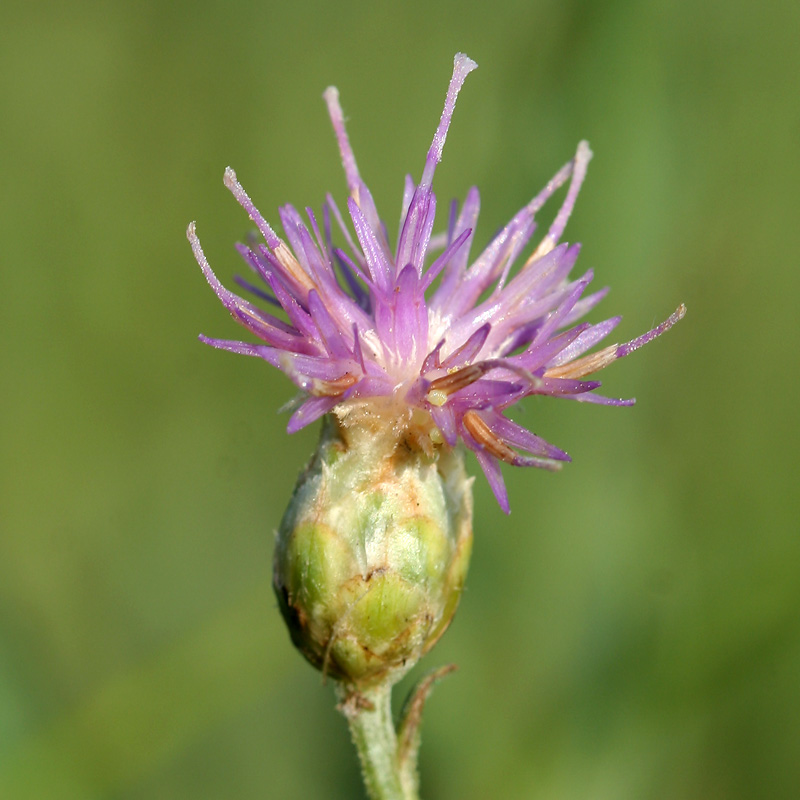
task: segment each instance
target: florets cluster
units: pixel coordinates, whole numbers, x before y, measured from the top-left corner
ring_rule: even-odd
[[[586,141],[579,144],[576,154],[471,262],[470,251],[479,209],[478,189],[472,187],[460,208],[453,203],[445,233],[433,235],[436,207],[432,184],[462,83],[477,64],[458,53],[441,117],[418,184],[407,176],[396,246],[392,248],[368,188],[360,176],[345,128],[337,90],[331,86],[324,94],[338,143],[349,188],[347,209],[355,237],[330,194],[323,208],[322,226],[311,209],[306,209],[307,220],[290,204],[279,211],[286,241],[280,238],[261,215],[229,167],[223,180],[266,240],[237,246],[245,262],[263,287],[237,277],[238,284],[279,311],[272,314],[225,289],[210,268],[191,223],[187,233],[195,255],[210,285],[233,317],[264,343],[257,344],[200,337],[205,343],[229,351],[260,357],[285,372],[303,393],[287,427],[291,434],[332,411],[343,424],[396,429],[397,438],[428,453],[463,442],[477,457],[503,510],[509,509],[499,463],[554,469],[570,456],[509,419],[503,412],[525,396],[540,394],[613,405],[629,405],[634,401],[605,398],[595,392],[601,382],[584,378],[657,337],[684,315],[683,305],[661,325],[623,345],[614,344],[588,354],[621,320],[617,316],[595,324],[578,321],[606,295],[607,289],[584,295],[593,276],[591,270],[577,278],[569,277],[581,246],[559,243],[592,156]],[[527,257],[521,256],[536,230],[535,215],[556,190],[568,182],[567,194],[553,224]]]

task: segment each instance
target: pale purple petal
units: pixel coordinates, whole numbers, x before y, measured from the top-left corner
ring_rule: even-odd
[[[442,368],[449,369],[461,366],[476,359],[483,347],[488,337],[491,330],[491,325],[486,323],[472,333],[465,343],[452,352],[442,363]]]
[[[533,455],[548,459],[567,461],[571,460],[568,454],[514,422],[499,414],[495,413],[484,417],[494,433],[508,444],[521,449]]]
[[[215,348],[238,354],[253,356],[264,358],[266,353],[272,351],[273,349],[263,345],[256,345],[244,342],[211,338],[201,334],[197,337],[201,342]]]
[[[248,281],[238,274],[233,276],[233,280],[241,287],[257,297],[275,306],[280,307],[280,304],[274,296]]]
[[[396,259],[397,268],[401,270],[410,263],[421,273],[434,222],[436,206],[436,199],[429,186],[421,185],[416,189],[403,225],[398,244]]]
[[[576,282],[571,290],[566,297],[552,313],[547,318],[537,334],[533,342],[537,343],[545,339],[563,326],[564,319],[574,306],[580,296],[585,288],[592,279],[593,275],[591,269],[582,279]]]
[[[579,319],[583,318],[587,314],[606,297],[609,292],[609,287],[605,287],[600,290],[580,299],[575,305],[570,313],[566,315],[562,323],[562,326],[572,325]]]
[[[458,432],[455,418],[452,408],[448,407],[435,407],[430,407],[430,412],[433,420],[448,445],[452,447],[456,445],[458,440]]]
[[[479,448],[476,443],[475,448],[472,448],[496,499],[502,511],[507,514],[510,513],[510,506],[506,487],[503,478],[499,462],[493,457]]]
[[[531,391],[532,394],[545,394],[555,396],[568,396],[577,395],[592,391],[602,384],[597,381],[584,381],[562,378],[549,378],[545,377],[541,378],[537,388]]]
[[[287,432],[291,434],[296,432],[319,419],[319,418],[333,410],[336,405],[341,402],[341,398],[335,397],[311,397],[302,404],[294,413],[291,417],[287,426]]]
[[[581,355],[603,339],[616,327],[622,318],[617,316],[590,327],[582,332],[572,343],[565,347],[555,356],[547,361],[548,366],[558,366],[566,363]]]
[[[374,231],[367,222],[361,210],[353,199],[348,199],[348,207],[360,245],[363,251],[370,277],[377,289],[386,290],[394,276],[394,265],[386,255],[377,238]]]
[[[430,307],[434,312],[450,301],[454,290],[462,279],[466,269],[473,239],[470,237],[466,247],[460,250],[449,262],[443,274],[440,285],[430,301]],[[474,230],[476,225],[480,207],[480,200],[479,193],[476,187],[472,187],[468,192],[460,214],[454,226],[451,222],[449,234],[451,240],[458,237],[466,230]]]
[[[284,286],[275,274],[267,275],[267,281],[292,324],[298,331],[310,341],[317,342],[317,328],[306,310]]]
[[[360,249],[355,243],[346,225],[342,215],[332,196],[329,193],[326,198],[325,209],[334,215],[339,229],[353,256],[356,260],[363,259]]]
[[[308,296],[309,313],[316,326],[322,341],[330,356],[337,359],[348,358],[352,355],[352,351],[345,340],[342,333],[316,290],[311,290]]]
[[[403,195],[401,208],[400,223],[398,234],[398,240],[403,229],[410,205],[415,192],[416,187],[413,178],[410,174],[407,174],[405,178]]]
[[[627,407],[635,405],[635,398],[622,399],[605,397],[594,392],[575,395],[563,395],[567,399],[572,399],[581,402],[591,403],[601,405]]]
[[[423,277],[422,288],[423,292],[427,290],[445,266],[458,255],[459,250],[468,249],[472,231],[471,229],[466,229],[453,241],[449,243],[441,254],[426,271]]]
[[[411,358],[427,344],[428,326],[427,310],[425,307],[424,296],[418,275],[413,265],[409,264],[401,272],[397,279],[396,290],[393,294],[393,330],[396,351],[402,359],[407,360]]]

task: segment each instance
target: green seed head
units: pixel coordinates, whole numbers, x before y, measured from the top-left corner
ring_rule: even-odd
[[[343,427],[337,419],[329,416],[324,425],[318,450],[300,478],[279,530],[274,566],[274,587],[294,643],[314,666],[356,688],[398,679],[439,639],[455,613],[467,570],[472,540],[471,478],[466,477],[461,450],[427,448],[427,455],[409,435],[399,437],[390,429]]]

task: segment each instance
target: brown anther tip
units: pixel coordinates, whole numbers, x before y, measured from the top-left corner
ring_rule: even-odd
[[[614,344],[596,352],[567,363],[550,368],[543,373],[546,378],[557,378],[578,379],[598,371],[614,361],[617,357],[618,344]]]
[[[331,381],[317,380],[313,381],[313,394],[317,396],[335,396],[339,395],[358,382],[359,378],[353,374],[348,372],[340,377]]]
[[[443,392],[448,395],[452,394],[461,389],[473,383],[477,380],[486,372],[485,368],[477,364],[473,364],[436,379],[431,382],[429,389],[432,392]]]
[[[497,437],[485,421],[473,410],[469,410],[464,414],[463,425],[473,438],[494,457],[511,464],[518,458],[518,454],[507,444]]]

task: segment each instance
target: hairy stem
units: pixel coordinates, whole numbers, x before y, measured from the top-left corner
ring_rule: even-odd
[[[391,685],[381,685],[356,693],[346,693],[340,689],[341,702],[340,708],[348,721],[353,741],[359,756],[365,785],[371,800],[419,800],[416,777],[404,775],[398,756],[398,740],[391,712]]]

